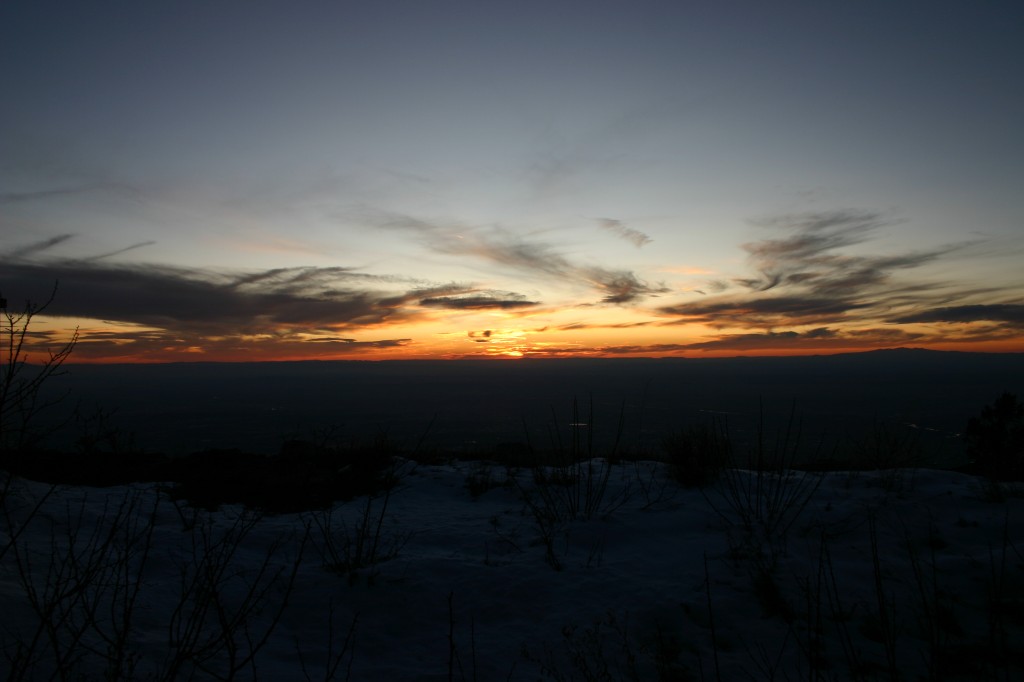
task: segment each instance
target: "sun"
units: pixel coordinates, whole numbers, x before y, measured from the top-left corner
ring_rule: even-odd
[[[514,328],[512,329],[489,329],[484,332],[470,332],[469,337],[476,343],[484,346],[479,354],[497,358],[523,358],[531,349],[531,345],[527,339],[530,332],[524,329]]]

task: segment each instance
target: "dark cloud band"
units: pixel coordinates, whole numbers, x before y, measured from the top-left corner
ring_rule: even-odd
[[[1024,327],[1024,304],[978,304],[936,308],[916,313],[895,317],[891,321],[897,323],[930,323],[934,322],[961,323],[984,321],[1004,322],[1012,325]]]

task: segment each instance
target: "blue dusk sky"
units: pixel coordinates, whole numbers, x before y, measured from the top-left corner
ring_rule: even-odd
[[[80,329],[76,361],[125,361],[811,354],[901,346],[988,351],[1024,351],[1024,5],[1014,2],[234,2],[58,2],[14,0],[0,3],[0,289],[12,312],[57,290],[31,341],[40,352]]]

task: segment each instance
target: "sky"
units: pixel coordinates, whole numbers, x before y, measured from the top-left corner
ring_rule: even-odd
[[[818,354],[901,346],[999,352],[1024,350],[1024,20],[1024,6],[1010,2],[403,2],[62,2],[8,0],[0,5],[0,289],[12,313],[54,295],[27,337],[37,358],[79,329],[75,361],[132,362],[227,360],[682,356]]]

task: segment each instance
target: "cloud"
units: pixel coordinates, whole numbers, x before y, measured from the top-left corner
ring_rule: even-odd
[[[544,329],[524,329],[520,328],[498,329],[493,328],[480,331],[471,330],[466,333],[467,337],[476,344],[488,344],[492,347],[500,348],[504,351],[513,350],[524,352],[528,351],[531,345],[527,340],[532,334],[542,332]],[[493,355],[493,350],[489,348],[485,352]]]
[[[631,271],[600,266],[583,266],[572,263],[543,244],[526,242],[504,235],[496,238],[492,235],[476,235],[476,239],[463,239],[442,247],[450,253],[473,255],[523,271],[545,274],[553,278],[573,283],[585,282],[603,294],[601,302],[605,303],[622,304],[634,302],[648,296],[668,292],[664,286],[653,286],[641,280]]]
[[[111,191],[134,195],[138,193],[136,189],[127,185],[112,183],[92,183],[51,189],[20,192],[6,192],[0,193],[0,205],[7,205],[51,199],[55,197],[72,196],[95,192]]]
[[[391,339],[372,341],[358,341],[352,338],[313,338],[308,342],[324,344],[338,344],[348,349],[358,348],[363,349],[369,349],[392,348],[406,346],[411,342],[411,339]]]
[[[605,218],[600,218],[598,221],[599,226],[604,229],[633,244],[639,248],[653,241],[648,235],[638,230],[625,226],[620,220]]]
[[[682,323],[698,322],[716,326],[776,326],[783,322],[790,324],[810,324],[841,319],[846,313],[870,305],[853,299],[795,295],[752,298],[748,297],[721,297],[702,300],[696,303],[661,307],[660,312],[681,318]]]
[[[844,350],[897,345],[920,341],[925,335],[889,328],[872,328],[849,331],[826,327],[820,327],[804,331],[789,330],[776,332],[772,331],[758,333],[726,334],[713,339],[692,343],[609,346],[598,349],[602,354],[615,355],[641,355],[676,354],[691,351],[733,351],[737,352],[790,350],[813,351]]]
[[[560,326],[556,329],[560,331],[572,331],[594,329],[623,329],[649,326],[655,323],[651,320],[634,322],[605,324],[579,323],[573,323]]]
[[[320,272],[315,268],[291,269],[284,278],[280,272],[251,273],[239,278],[208,271],[200,271],[150,265],[103,266],[87,262],[66,262],[41,265],[13,264],[3,277],[3,288],[41,291],[55,280],[60,281],[60,291],[48,314],[115,320],[162,327],[197,330],[295,325],[318,328],[380,324],[395,316],[408,315],[397,306],[388,304],[388,297],[370,289],[350,286],[342,272]]]
[[[739,351],[764,350],[822,348],[823,344],[814,339],[807,343],[807,339],[797,332],[789,331],[785,332],[770,332],[759,334],[732,335],[710,341],[688,344],[688,350],[700,350],[704,351],[721,350]]]
[[[537,306],[539,302],[526,300],[525,296],[517,294],[500,292],[496,295],[491,294],[470,296],[448,296],[428,298],[424,298],[419,301],[420,306],[439,308],[479,310],[486,309],[507,309]]]
[[[426,246],[435,252],[449,255],[470,256],[532,275],[540,274],[555,280],[576,284],[584,283],[601,292],[601,303],[624,304],[637,302],[646,297],[665,293],[669,290],[663,285],[651,285],[641,280],[631,271],[595,265],[580,265],[571,261],[546,244],[522,239],[505,230],[458,229],[439,226],[420,219],[399,215],[369,213],[362,217],[384,228],[406,230],[417,234]]]
[[[47,250],[72,238],[65,235],[10,249],[1,256],[7,266],[0,272],[0,289],[9,297],[13,292],[32,300],[46,300],[57,280],[60,289],[46,315],[111,322],[82,330],[79,357],[167,358],[179,353],[200,354],[205,358],[269,357],[276,352],[302,357],[307,352],[330,355],[403,347],[412,343],[408,338],[357,339],[371,329],[415,322],[448,311],[504,310],[512,313],[534,309],[540,303],[516,292],[483,289],[471,283],[452,282],[425,286],[419,281],[401,277],[373,275],[345,266],[318,267],[306,266],[244,271],[186,268],[144,263],[107,262],[104,255],[75,258],[47,257]],[[608,287],[624,293],[637,284],[627,280],[616,283],[609,277]],[[52,335],[38,335],[39,347],[53,341]]]
[[[839,209],[830,211],[784,214],[753,221],[757,225],[776,230],[780,229],[796,232],[795,236],[777,240],[767,240],[760,243],[759,249],[768,254],[805,258],[824,252],[866,241],[879,228],[893,224],[894,220],[879,212],[859,209]]]
[[[319,339],[322,343],[352,347],[387,347],[408,342],[407,338],[368,342],[337,336],[339,330],[358,330],[412,321],[425,315],[417,307],[422,298],[474,291],[471,287],[452,284],[426,289],[421,287],[395,292],[393,278],[381,278],[342,267],[296,267],[237,273],[136,263],[109,264],[96,257],[77,259],[39,259],[47,249],[70,238],[64,235],[7,251],[0,275],[0,289],[9,299],[14,293],[34,301],[47,300],[56,280],[60,289],[46,312],[50,316],[112,321],[127,326],[114,337],[83,330],[82,349],[133,343],[149,348],[198,346],[225,350],[234,345],[238,351],[265,341],[285,345]]]
[[[2,255],[5,261],[14,261],[28,257],[45,251],[72,238],[72,234],[63,234],[16,248]]]
[[[596,349],[601,355],[655,355],[669,353],[676,353],[687,350],[690,347],[686,344],[639,344],[635,345],[629,345],[607,346]]]
[[[871,329],[850,333],[828,328],[817,328],[805,332],[789,331],[725,335],[715,339],[686,345],[686,350],[718,351],[785,350],[819,350],[876,347],[880,345],[896,345],[920,340],[924,335],[906,332],[896,329]]]
[[[109,252],[90,257],[86,260],[99,260],[109,258],[113,256],[118,255],[140,248],[156,244],[156,241],[144,241]]]
[[[661,313],[679,318],[679,322],[698,322],[723,327],[767,328],[816,324],[822,325],[894,318],[894,310],[926,304],[948,293],[949,284],[909,280],[898,275],[938,261],[968,246],[967,242],[902,253],[883,255],[852,254],[847,249],[868,242],[880,229],[898,222],[879,212],[850,209],[787,215],[759,221],[760,226],[785,233],[781,236],[743,244],[753,274],[734,278],[731,287],[720,281],[717,289],[708,287],[712,294],[699,300],[660,307]]]
[[[263,291],[272,291],[297,295],[308,294],[334,287],[342,280],[376,281],[382,279],[376,276],[361,273],[351,268],[336,266],[324,267],[296,266],[298,267],[277,268],[225,276],[225,285],[233,290],[257,293]]]
[[[598,267],[578,268],[575,274],[605,294],[601,301],[605,303],[622,304],[634,302],[649,296],[654,296],[670,291],[666,286],[652,286],[638,279],[634,273],[624,270],[612,270]]]
[[[926,323],[931,322],[964,323],[980,321],[987,321],[1004,322],[1016,326],[1024,326],[1024,304],[976,304],[937,308],[892,318],[890,322],[901,323]]]
[[[783,238],[763,240],[742,245],[757,273],[756,277],[736,279],[737,283],[745,288],[757,291],[767,291],[781,285],[803,285],[819,293],[856,290],[883,284],[894,270],[916,268],[963,246],[948,246],[927,251],[884,257],[853,256],[840,253],[841,249],[866,242],[882,227],[896,223],[880,213],[860,210],[843,210],[782,216],[773,219],[759,221],[762,225],[793,233]]]
[[[308,359],[313,355],[324,358],[350,357],[413,345],[411,339],[404,338],[363,341],[349,338],[300,338],[278,335],[267,335],[260,337],[189,337],[165,330],[117,332],[90,331],[82,336],[75,348],[74,360],[102,359],[108,361],[144,361],[194,360],[215,361]]]
[[[719,294],[729,289],[730,287],[729,283],[722,280],[708,280],[702,289],[693,289],[694,292],[704,296],[711,294]]]

